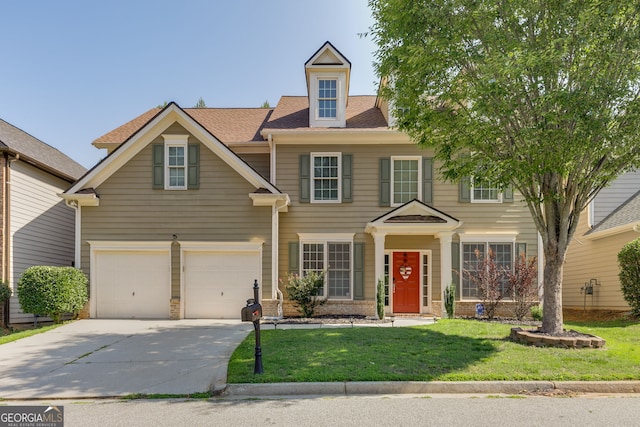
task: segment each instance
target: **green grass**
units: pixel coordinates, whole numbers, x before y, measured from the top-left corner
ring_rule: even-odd
[[[331,328],[261,331],[261,340],[264,375],[253,375],[255,337],[252,332],[233,354],[229,364],[228,383],[369,381],[436,381],[537,380],[640,380],[640,324],[627,321],[592,323],[566,323],[565,328],[599,336],[607,341],[605,349],[567,349],[531,347],[511,342],[508,338],[512,326],[478,321],[443,319],[434,324],[417,327],[387,328],[368,327],[352,328]]]
[[[37,328],[18,331],[13,331],[5,329],[0,329],[0,345],[15,341],[24,338],[34,335],[42,333],[56,328],[60,326],[65,323],[58,324],[54,324],[38,327]]]

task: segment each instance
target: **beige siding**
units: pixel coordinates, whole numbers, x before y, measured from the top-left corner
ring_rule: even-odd
[[[153,148],[149,145],[96,189],[100,199],[100,207],[82,207],[82,267],[88,274],[90,249],[87,241],[95,240],[132,241],[170,241],[175,238],[178,242],[199,241],[221,242],[264,241],[262,265],[263,273],[261,285],[266,296],[271,293],[271,207],[254,207],[249,196],[256,189],[229,166],[203,145],[200,150],[200,189],[171,191],[152,188],[151,171]],[[180,294],[180,248],[174,243],[172,250],[172,295],[177,298]],[[174,124],[169,130],[174,133],[187,133],[184,129]],[[189,143],[197,142],[191,136]],[[153,142],[162,143],[162,137]]]
[[[617,255],[624,244],[639,237],[638,233],[629,231],[615,235],[594,240],[587,240],[582,236],[588,231],[586,213],[581,216],[579,227],[569,247],[563,273],[563,308],[609,310],[626,310],[630,308],[622,296],[618,277],[619,269]],[[593,295],[584,296],[580,289],[591,279],[597,279],[601,286],[595,286]]]
[[[239,156],[255,170],[264,178],[269,181],[270,175],[270,158],[269,154],[240,154]]]
[[[403,155],[419,155],[432,158],[433,152],[410,144],[386,145],[350,145],[346,143],[339,145],[326,144],[320,147],[305,145],[279,145],[277,149],[277,183],[280,190],[290,195],[292,204],[288,213],[281,214],[279,257],[279,275],[284,278],[288,269],[288,242],[298,241],[298,233],[355,233],[355,242],[365,242],[365,299],[375,299],[374,256],[374,245],[372,237],[364,231],[366,224],[387,213],[394,208],[379,206],[379,158]],[[517,242],[526,242],[528,255],[537,255],[537,234],[526,205],[518,201],[518,193],[515,203],[489,204],[459,203],[457,184],[443,183],[436,172],[433,190],[433,207],[464,222],[458,231],[487,233],[513,231],[518,232]],[[299,155],[311,152],[340,152],[353,155],[353,203],[299,203]],[[432,249],[433,299],[440,299],[440,242],[432,236],[414,237],[387,236],[386,248]],[[434,171],[439,167],[436,163]]]
[[[54,177],[30,165],[20,161],[13,161],[11,165],[10,179],[11,185],[9,196],[10,222],[10,284],[15,292],[11,300],[11,322],[15,323],[32,321],[33,315],[21,313],[16,293],[17,283],[26,268],[36,265],[71,266],[74,259],[74,231],[75,215],[74,210],[66,206],[64,202],[57,194],[65,190],[70,184],[66,181]]]

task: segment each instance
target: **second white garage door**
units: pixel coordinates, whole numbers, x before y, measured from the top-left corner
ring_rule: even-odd
[[[240,318],[240,311],[246,304],[246,300],[253,297],[253,284],[256,279],[261,280],[261,255],[259,251],[236,251],[231,252],[199,250],[183,252],[184,272],[184,318],[226,318],[233,319]]]

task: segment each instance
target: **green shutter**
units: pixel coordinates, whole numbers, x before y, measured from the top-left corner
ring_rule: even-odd
[[[391,188],[390,186],[391,182],[391,167],[390,158],[380,158],[379,179],[379,202],[380,206],[390,206]]]
[[[164,144],[153,144],[152,149],[152,183],[154,189],[160,189],[164,188]]]
[[[433,158],[423,158],[423,167],[422,171],[423,177],[422,188],[423,192],[422,199],[423,203],[430,205],[433,203]]]
[[[342,154],[342,203],[350,203],[353,201],[352,194],[352,154]]]
[[[471,203],[471,181],[470,177],[463,177],[459,184],[459,201],[463,203]]]
[[[460,267],[460,243],[456,242],[452,242],[451,245],[452,274],[452,281],[456,287],[456,299],[460,299],[460,291],[461,293],[460,285],[461,281],[459,276],[463,273]]]
[[[364,300],[364,248],[365,244],[360,242],[354,244],[354,294],[353,296],[354,300]]]
[[[299,203],[310,203],[310,154],[303,154],[299,156],[299,164],[300,186],[300,192]]]
[[[199,188],[199,152],[200,147],[199,142],[195,144],[188,144],[188,189],[195,189]]]
[[[526,258],[527,250],[527,243],[516,243],[516,249],[517,251],[514,258],[518,259],[517,258],[521,255],[519,254],[524,254]]]
[[[300,257],[299,252],[299,242],[295,241],[291,241],[293,242],[289,242],[289,273],[300,273],[299,268],[299,261]]]
[[[503,202],[512,202],[514,201],[514,197],[513,186],[511,185],[507,185],[503,191]]]

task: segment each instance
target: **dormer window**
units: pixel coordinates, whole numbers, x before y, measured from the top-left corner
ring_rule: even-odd
[[[350,63],[331,43],[326,42],[305,64],[309,103],[309,126],[324,128],[346,128],[346,112],[349,89]]]
[[[319,79],[318,84],[318,119],[326,118],[335,119],[337,116],[337,79]]]

